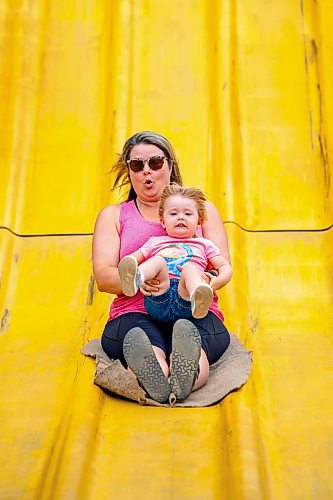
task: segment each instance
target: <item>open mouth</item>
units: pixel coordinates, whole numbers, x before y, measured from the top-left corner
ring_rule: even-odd
[[[186,227],[186,225],[182,223],[180,223],[175,226],[177,227]]]
[[[152,183],[154,182],[150,179],[148,179],[143,183],[147,186],[154,184]]]

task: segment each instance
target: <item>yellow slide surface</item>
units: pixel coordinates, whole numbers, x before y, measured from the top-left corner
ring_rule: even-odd
[[[333,360],[333,195],[332,191],[333,131],[333,3],[328,0],[309,1],[219,0],[1,0],[0,11],[0,499],[12,499],[326,499],[333,498]],[[201,186],[220,211],[227,229],[234,270],[233,281],[219,294],[227,325],[253,352],[253,369],[247,384],[213,407],[188,409],[144,407],[106,394],[93,384],[94,362],[80,354],[81,346],[102,334],[111,297],[96,291],[91,268],[91,241],[95,217],[104,205],[121,201],[120,193],[111,193],[110,169],[127,136],[144,129],[157,131],[170,138],[178,154],[185,184]]]

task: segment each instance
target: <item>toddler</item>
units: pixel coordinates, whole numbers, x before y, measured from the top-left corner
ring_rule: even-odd
[[[219,249],[213,242],[196,234],[199,226],[206,220],[205,195],[199,188],[185,188],[176,184],[171,184],[164,189],[161,199],[159,210],[161,224],[166,229],[167,236],[152,237],[138,250],[130,255],[124,257],[120,262],[118,267],[123,293],[127,296],[132,296],[136,294],[144,282],[156,278],[160,282],[158,291],[144,298],[145,306],[147,313],[156,320],[166,322],[173,322],[181,318],[202,318],[207,315],[213,296],[213,292],[221,288],[230,281],[232,274],[232,267],[221,254]],[[209,264],[217,272],[217,276],[212,277],[209,284],[204,281],[203,276]]]

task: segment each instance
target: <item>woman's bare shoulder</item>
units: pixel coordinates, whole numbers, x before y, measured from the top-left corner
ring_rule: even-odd
[[[99,213],[97,218],[100,219],[100,218],[104,220],[105,219],[119,219],[120,211],[120,205],[113,204],[115,205],[109,205],[103,208]]]
[[[99,213],[97,217],[95,226],[95,230],[99,228],[100,227],[112,227],[116,226],[118,228],[119,224],[120,210],[120,205],[109,205],[105,207],[99,212]]]

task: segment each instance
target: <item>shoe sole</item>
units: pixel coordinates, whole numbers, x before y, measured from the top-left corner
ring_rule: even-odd
[[[160,403],[168,402],[171,392],[170,386],[156,357],[148,337],[144,331],[140,327],[135,327],[126,334],[123,345],[123,354],[128,365],[135,374],[140,384],[144,389],[148,393],[149,397]]]
[[[186,319],[181,319],[175,322],[173,331],[172,344],[173,348],[172,353],[172,366],[170,380],[171,391],[176,397],[178,401],[182,401],[186,399],[191,392],[196,379],[201,351],[201,337],[195,325]]]
[[[122,290],[125,295],[130,297],[134,296],[137,292],[136,281],[136,276],[138,265],[136,259],[132,256],[125,256],[120,262],[118,268],[119,275],[120,277]]]
[[[199,319],[205,317],[207,314],[213,298],[213,291],[211,287],[207,284],[199,284],[194,291],[192,299],[192,313],[193,317]]]

